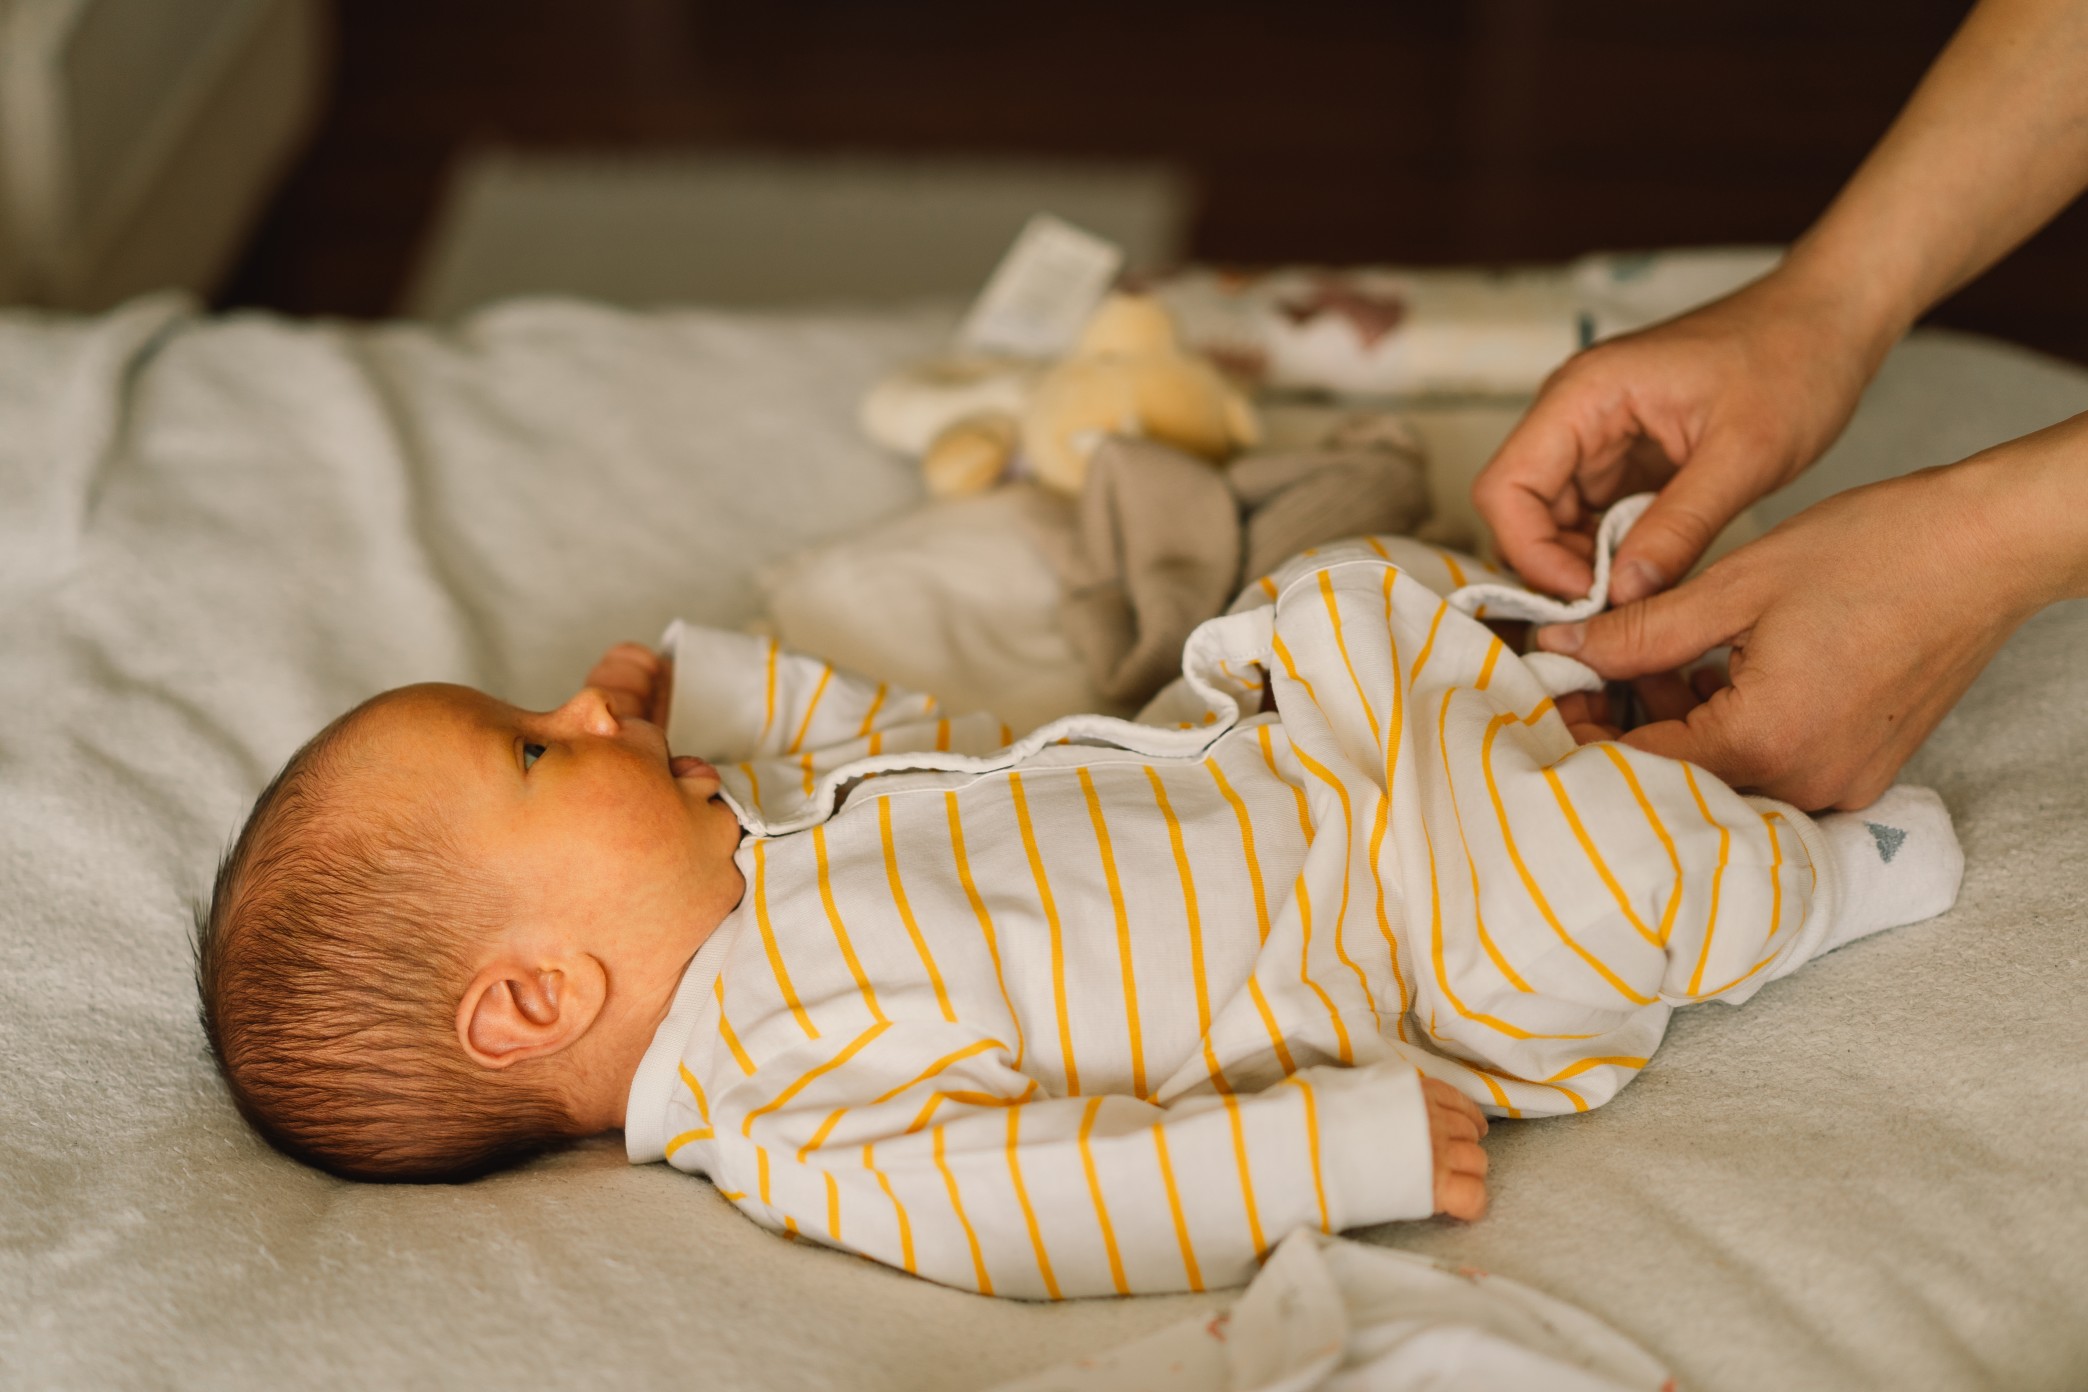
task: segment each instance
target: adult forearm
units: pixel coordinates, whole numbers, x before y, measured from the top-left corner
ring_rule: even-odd
[[[2080,0],[1981,0],[1924,79],[1893,126],[1815,226],[1796,244],[1780,279],[1843,325],[1874,360],[1933,304],[1979,274],[2047,222],[2088,184],[2088,4]]]
[[[2001,590],[1999,607],[2020,618],[2058,600],[2088,597],[2088,412],[1999,446],[1943,470],[1945,484],[1961,491],[1961,506],[1937,509],[1967,520],[1979,528],[1985,562]]]

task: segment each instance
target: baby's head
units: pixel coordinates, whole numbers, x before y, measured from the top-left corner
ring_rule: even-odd
[[[241,1112],[280,1149],[343,1176],[367,1179],[466,1179],[563,1140],[619,1127],[631,1077],[691,955],[740,898],[744,883],[733,861],[740,830],[707,764],[670,757],[658,726],[615,712],[616,694],[588,688],[554,712],[528,713],[464,687],[419,685],[384,694],[335,721],[298,752],[264,791],[219,869],[209,910],[198,915],[198,977],[205,1030]]]

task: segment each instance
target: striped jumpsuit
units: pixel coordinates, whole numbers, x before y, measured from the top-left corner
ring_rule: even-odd
[[[1806,960],[1824,937],[1830,892],[1818,830],[1794,808],[1737,794],[1701,770],[1615,744],[1576,747],[1533,668],[1443,596],[1478,562],[1395,538],[1341,543],[1290,563],[1189,639],[1182,677],[1136,723],[1091,715],[1059,720],[1017,740],[988,715],[946,718],[931,699],[862,682],[758,638],[676,625],[672,747],[712,758],[744,827],[745,898],[696,954],[633,1084],[626,1133],[629,1156],[703,1174],[755,1221],[969,1290],[1034,1298],[1197,1289],[1245,1282],[1270,1246],[1301,1224],[1332,1231],[1432,1213],[1432,1157],[1419,1076],[1446,1079],[1495,1115],[1540,1116],[1599,1106],[1645,1066],[1676,1003],[1740,998]],[[1266,681],[1281,713],[1259,713]]]

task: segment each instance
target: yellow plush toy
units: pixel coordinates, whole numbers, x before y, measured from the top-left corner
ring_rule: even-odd
[[[946,497],[981,491],[1003,479],[1018,452],[1032,475],[1053,490],[1077,496],[1085,478],[1088,458],[1103,438],[1112,435],[1151,438],[1216,463],[1258,442],[1261,431],[1249,402],[1205,358],[1182,351],[1169,313],[1151,297],[1116,293],[1098,308],[1071,355],[1043,371],[1013,364],[964,380],[962,392],[952,389],[951,364],[935,364],[882,386],[865,403],[865,422],[873,435],[890,443],[925,441],[922,470],[931,492]]]

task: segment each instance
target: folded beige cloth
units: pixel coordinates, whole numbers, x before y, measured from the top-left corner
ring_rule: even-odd
[[[1066,588],[1061,622],[1099,691],[1114,700],[1141,704],[1179,673],[1181,647],[1195,625],[1222,612],[1244,580],[1266,573],[1291,554],[1345,535],[1411,532],[1426,522],[1431,512],[1423,450],[1397,417],[1371,413],[1346,420],[1319,448],[1242,456],[1221,468],[1151,440],[1112,437],[1097,447],[1068,527],[1039,529],[1039,540]]]

